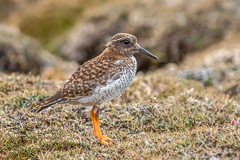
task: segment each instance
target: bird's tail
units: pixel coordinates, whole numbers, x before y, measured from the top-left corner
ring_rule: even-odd
[[[54,105],[60,103],[62,100],[61,92],[59,91],[58,91],[55,93],[46,100],[42,102],[41,102],[38,104],[37,105],[32,111],[36,113],[42,112],[41,111],[53,106]]]

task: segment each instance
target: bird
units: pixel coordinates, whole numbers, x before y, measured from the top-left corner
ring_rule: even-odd
[[[118,33],[113,36],[105,46],[106,47],[102,53],[96,57],[82,64],[72,75],[61,88],[52,95],[47,99],[37,104],[33,112],[38,113],[44,110],[57,104],[61,104],[65,103],[89,107],[93,107],[92,108],[90,115],[92,122],[94,135],[98,138],[99,142],[103,145],[108,146],[112,143],[113,139],[102,135],[100,128],[99,122],[99,118],[100,108],[106,103],[117,97],[121,96],[131,84],[136,74],[137,68],[137,61],[133,55],[139,53],[144,54],[153,58],[157,60],[158,58],[153,54],[139,45],[137,42],[137,38],[134,35],[126,33]]]

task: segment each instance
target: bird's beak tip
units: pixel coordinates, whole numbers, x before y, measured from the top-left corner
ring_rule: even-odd
[[[154,59],[158,60],[158,57],[153,54],[147,50],[139,46],[139,48],[140,52],[148,56],[149,56]]]

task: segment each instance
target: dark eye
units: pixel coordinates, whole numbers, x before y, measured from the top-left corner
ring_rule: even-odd
[[[129,40],[123,40],[123,44],[128,45],[130,43]]]

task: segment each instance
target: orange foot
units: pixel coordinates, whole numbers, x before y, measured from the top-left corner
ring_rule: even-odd
[[[102,136],[98,137],[99,140],[101,144],[108,146],[111,144],[112,144],[112,142],[108,142],[108,141],[112,141],[114,140],[108,137],[100,135]]]

